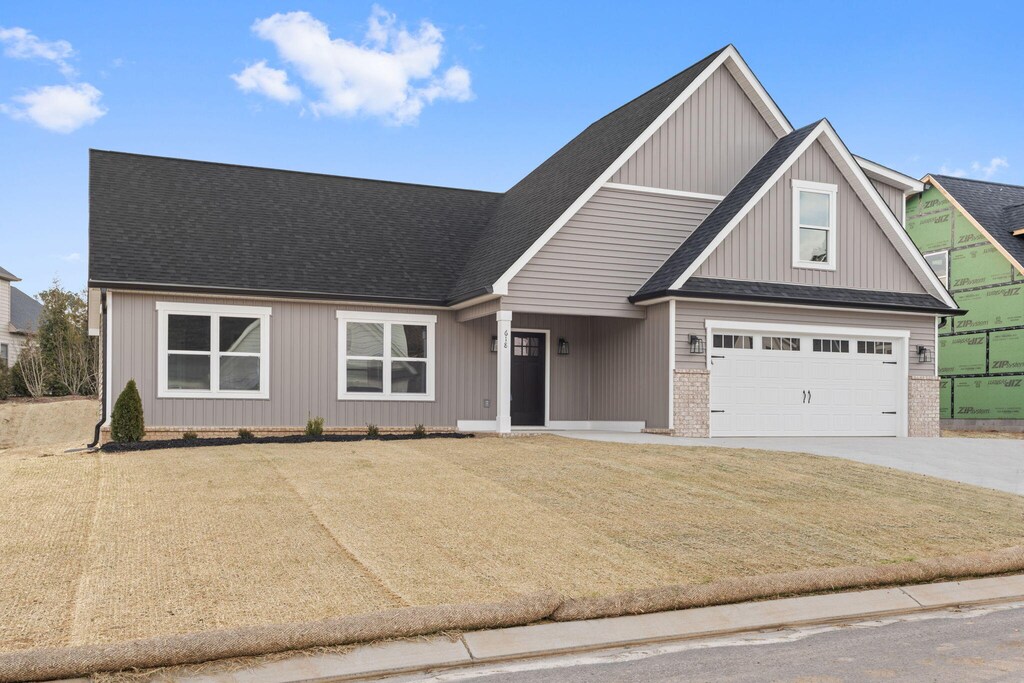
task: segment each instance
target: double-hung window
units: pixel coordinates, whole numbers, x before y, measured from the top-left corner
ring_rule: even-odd
[[[836,207],[837,185],[798,180],[793,180],[793,267],[832,270],[836,269]]]
[[[269,332],[271,308],[172,302],[158,302],[156,306],[158,317],[158,398],[236,398],[269,399]]]
[[[943,286],[948,289],[949,285],[948,281],[949,277],[949,251],[944,251],[936,252],[925,255],[926,261]]]
[[[338,311],[339,346],[338,397],[345,400],[434,400],[434,373],[435,355],[434,330],[437,316],[427,315],[346,311]]]

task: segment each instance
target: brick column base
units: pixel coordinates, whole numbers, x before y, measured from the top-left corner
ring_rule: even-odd
[[[941,435],[940,420],[940,378],[928,376],[910,376],[908,386],[908,436],[913,437],[937,437]]]
[[[672,435],[693,438],[708,438],[710,434],[710,372],[705,369],[687,369],[674,371],[674,415]]]

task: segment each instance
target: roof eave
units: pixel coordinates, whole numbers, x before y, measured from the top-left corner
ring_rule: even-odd
[[[709,299],[731,301],[787,304],[803,306],[811,306],[839,308],[872,309],[927,313],[948,316],[959,316],[968,313],[964,309],[935,306],[913,306],[891,303],[879,303],[824,300],[819,298],[760,295],[713,292],[703,292],[667,289],[662,289],[628,297],[631,303],[637,304],[654,299],[668,298]]]

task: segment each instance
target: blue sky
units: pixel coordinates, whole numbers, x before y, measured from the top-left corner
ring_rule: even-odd
[[[0,265],[23,278],[22,289],[34,295],[58,275],[69,287],[84,287],[87,276],[88,148],[95,148],[499,191],[507,188],[594,120],[725,44],[734,43],[791,121],[798,126],[827,115],[853,152],[917,176],[940,170],[1024,185],[1024,42],[1018,32],[1024,13],[1015,3],[941,3],[756,3],[444,2],[338,2],[8,2],[0,8]]]

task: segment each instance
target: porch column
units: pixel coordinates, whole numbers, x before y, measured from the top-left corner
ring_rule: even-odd
[[[510,384],[511,366],[511,343],[512,311],[499,311],[496,313],[497,325],[498,351],[497,374],[497,398],[496,402],[497,414],[497,433],[511,433],[511,388]]]

